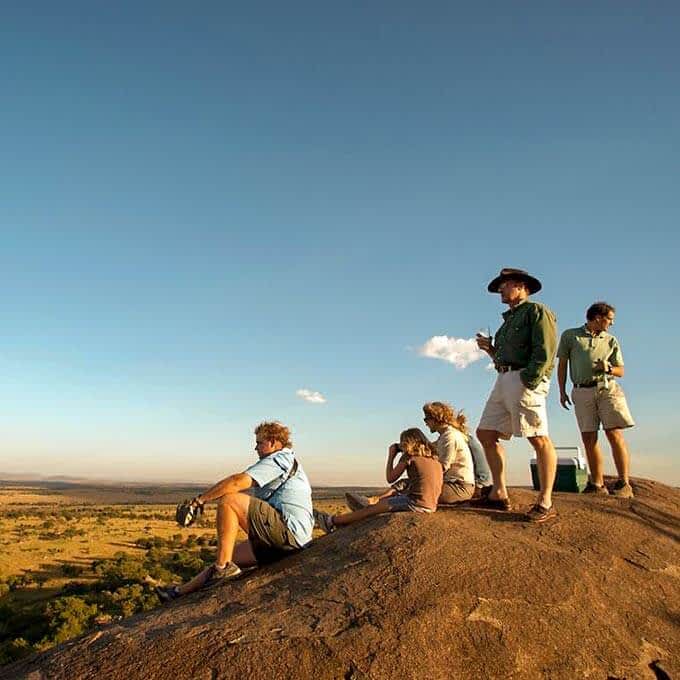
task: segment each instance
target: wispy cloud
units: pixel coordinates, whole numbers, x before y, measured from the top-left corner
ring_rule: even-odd
[[[326,399],[320,392],[307,389],[298,389],[295,394],[302,399],[310,403],[319,404],[326,403]]]
[[[478,348],[474,338],[467,339],[444,336],[433,336],[417,349],[420,356],[443,360],[454,365],[457,369],[462,369],[466,367],[470,364],[487,356],[486,353]]]

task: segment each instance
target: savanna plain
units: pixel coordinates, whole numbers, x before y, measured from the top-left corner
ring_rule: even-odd
[[[205,514],[191,527],[182,530],[174,521],[175,507],[179,501],[196,495],[205,487],[118,485],[59,482],[30,482],[0,481],[0,665],[49,648],[99,626],[160,606],[154,585],[181,582],[215,560],[215,505],[207,505]],[[319,488],[314,490],[314,505],[331,513],[344,508],[343,494],[351,488]]]

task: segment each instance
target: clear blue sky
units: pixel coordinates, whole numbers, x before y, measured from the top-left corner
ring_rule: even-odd
[[[421,424],[421,403],[439,398],[466,410],[475,425],[494,377],[480,360],[463,369],[418,355],[416,348],[436,334],[470,339],[480,327],[498,328],[502,306],[485,286],[503,265],[527,268],[544,282],[537,299],[555,309],[561,330],[581,324],[588,304],[602,298],[618,306],[615,328],[626,362],[625,389],[638,426],[628,432],[634,473],[680,484],[677,339],[680,335],[677,298],[680,149],[680,12],[677,3],[562,2],[497,3],[258,3],[250,5],[165,3],[10,3],[0,23],[1,227],[0,471],[146,480],[212,480],[244,467],[252,458],[252,427],[262,419],[277,418],[292,425],[296,450],[315,483],[380,483],[386,447],[404,427]],[[561,411],[553,381],[549,414],[556,445],[579,443],[573,414]],[[527,484],[529,449],[520,439],[509,447],[510,480]],[[321,392],[327,403],[314,405],[295,395],[300,388]]]

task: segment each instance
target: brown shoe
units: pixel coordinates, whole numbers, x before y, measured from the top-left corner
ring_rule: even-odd
[[[492,499],[487,495],[478,498],[469,500],[469,505],[478,508],[491,509],[505,511],[510,511],[512,508],[511,503],[509,498],[501,499]]]
[[[482,498],[488,496],[491,491],[493,487],[491,484],[487,486],[476,486],[473,494],[472,499],[477,499]]]
[[[557,517],[557,513],[553,506],[546,508],[536,503],[527,513],[526,517],[528,522],[537,523],[542,523]]]
[[[625,482],[622,480],[618,480],[613,486],[610,494],[618,498],[633,498],[634,496],[633,490],[629,482]]]
[[[581,493],[588,494],[607,496],[609,495],[609,491],[605,485],[600,486],[595,484],[590,481],[589,480],[586,486]]]

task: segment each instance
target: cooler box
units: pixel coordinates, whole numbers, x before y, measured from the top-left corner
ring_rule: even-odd
[[[578,446],[574,447],[555,447],[558,456],[556,477],[553,489],[554,491],[571,492],[580,493],[586,486],[588,479],[588,474],[586,462]],[[538,491],[539,487],[539,482],[536,458],[532,458],[530,462],[530,466],[533,488]]]

